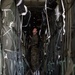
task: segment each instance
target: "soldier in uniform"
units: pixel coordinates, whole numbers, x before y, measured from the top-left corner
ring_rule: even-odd
[[[39,64],[39,51],[38,42],[39,38],[38,40],[37,28],[33,28],[32,32],[32,36],[30,36],[30,41],[29,46],[30,56],[29,54],[30,58],[30,63],[31,69],[33,73],[33,75],[40,75],[39,74],[39,70],[38,72]],[[36,73],[37,71],[37,74]]]
[[[32,32],[33,34],[31,38],[31,67],[34,73],[38,68],[39,64],[39,52],[38,45],[38,41],[37,28],[34,28]]]

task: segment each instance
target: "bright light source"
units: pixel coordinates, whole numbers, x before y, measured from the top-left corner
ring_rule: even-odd
[[[58,59],[60,59],[60,55],[58,55]]]

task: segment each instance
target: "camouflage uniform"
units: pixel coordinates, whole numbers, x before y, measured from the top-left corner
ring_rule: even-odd
[[[32,36],[31,47],[31,67],[33,71],[36,71],[39,65],[39,55],[38,42],[38,38],[37,34]]]

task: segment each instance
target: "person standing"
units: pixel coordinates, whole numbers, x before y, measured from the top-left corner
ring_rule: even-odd
[[[38,40],[38,36],[37,32],[38,34],[37,28],[34,28],[32,31],[31,44],[31,68],[34,74],[35,75],[40,75],[40,72],[38,71],[39,65],[39,51],[38,42],[39,38]]]

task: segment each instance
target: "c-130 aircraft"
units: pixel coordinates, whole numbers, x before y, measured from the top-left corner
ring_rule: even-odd
[[[62,41],[64,34],[65,36],[65,28],[64,30],[65,25],[65,21],[63,16],[65,16],[63,11],[62,13],[60,10],[64,11],[64,8],[63,1],[49,0],[45,0],[42,6],[37,6],[38,4],[31,7],[31,4],[30,7],[25,5],[25,1],[21,0],[14,0],[10,2],[10,4],[6,7],[4,7],[1,9],[2,13],[2,43],[3,61],[3,75],[61,75],[61,67],[60,61],[63,60],[62,51],[62,45],[63,39]],[[32,36],[32,31],[35,27],[36,28],[38,32],[37,33],[38,37],[39,49],[39,64],[38,68],[34,71],[32,70],[31,63],[31,48],[29,47],[29,43],[33,41],[31,40]],[[2,6],[5,2],[6,1],[2,1]],[[59,1],[62,4],[60,5],[59,6]],[[34,57],[35,59],[35,56]]]

